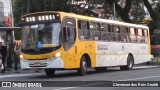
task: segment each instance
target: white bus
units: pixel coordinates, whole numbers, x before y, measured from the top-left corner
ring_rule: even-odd
[[[21,48],[21,69],[27,69],[44,68],[47,75],[50,76],[54,75],[55,70],[64,69],[77,69],[78,73],[85,76],[88,67],[91,67],[98,71],[105,71],[107,67],[114,66],[120,66],[120,69],[124,70],[128,70],[132,69],[134,64],[138,64],[148,62],[151,60],[150,39],[149,34],[149,30],[147,26],[138,25],[115,21],[91,17],[73,14],[64,12],[47,11],[43,12],[33,13],[22,16],[22,38],[21,43],[22,41]],[[47,40],[44,40],[47,34]]]

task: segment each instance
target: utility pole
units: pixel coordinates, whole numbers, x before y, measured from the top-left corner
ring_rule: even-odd
[[[115,2],[113,2],[113,6],[114,12],[114,20],[116,20],[116,11],[115,6]]]
[[[11,38],[12,36],[11,41],[11,46],[9,47],[12,47],[12,51],[11,49],[12,55],[11,55],[13,62],[14,60],[14,68],[16,72],[17,70],[17,61],[15,57],[16,55],[14,49],[15,48],[14,43],[15,43],[14,40],[15,42],[14,30],[12,28],[11,34]],[[14,21],[13,8],[13,0],[10,0],[10,6],[11,14],[12,22],[12,26],[10,27],[14,27]]]
[[[11,12],[12,24],[11,26],[14,27],[14,20],[13,16],[14,18],[13,11],[13,0],[10,0],[10,8]]]
[[[27,13],[31,12],[30,11],[30,0],[27,0]]]

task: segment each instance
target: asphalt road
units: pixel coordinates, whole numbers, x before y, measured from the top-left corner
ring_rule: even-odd
[[[118,68],[117,67],[111,68],[107,68],[109,69],[105,72],[97,72],[93,69],[90,69],[86,76],[78,76],[75,70],[61,71],[57,71],[55,76],[53,77],[47,77],[43,71],[41,71],[38,73],[29,73],[4,75],[0,75],[0,81],[15,81],[26,82],[26,81],[30,82],[34,81],[35,82],[42,82],[42,86],[44,86],[43,82],[46,85],[55,86],[53,87],[32,88],[22,88],[18,87],[6,88],[0,88],[0,90],[17,90],[21,89],[26,90],[129,90],[159,90],[160,88],[160,83],[157,81],[160,81],[160,67],[158,66],[138,66],[137,68],[136,66],[133,70],[127,71],[122,71]],[[143,85],[147,85],[149,83],[157,83],[154,85],[158,84],[159,87],[153,86],[155,87],[148,87],[144,86],[140,87],[141,86],[136,87],[132,87],[128,86],[129,87],[123,86],[118,86],[120,87],[113,86],[113,82],[114,83],[121,85],[125,83],[125,85],[131,85],[133,82],[136,86],[139,83]],[[54,81],[55,82],[50,82],[50,81]]]

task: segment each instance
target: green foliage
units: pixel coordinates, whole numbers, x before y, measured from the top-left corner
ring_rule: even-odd
[[[149,22],[148,26],[150,27],[150,31],[151,33],[149,34],[153,35],[151,37],[151,44],[154,45],[159,45],[160,43],[160,32],[159,34],[160,30],[160,3],[158,3],[156,8],[154,10],[155,13],[158,18],[158,20],[156,21]],[[156,33],[153,33],[154,32]]]
[[[20,17],[23,15],[24,11],[25,8],[22,7],[24,7],[22,3],[23,3],[24,0],[14,0],[13,6],[14,20],[14,25],[17,26],[18,26],[18,25],[20,21]],[[15,39],[19,40],[21,37],[21,30],[16,30],[15,33]]]
[[[78,14],[86,15],[91,16],[96,16],[94,12],[93,14],[93,10],[95,9],[95,5],[99,4],[104,6],[106,12],[105,13],[106,15],[111,12],[113,12],[113,4],[114,0],[86,0],[87,4],[81,5],[75,5],[71,4],[72,2],[72,0],[14,0],[14,8],[13,6],[14,12],[14,20],[15,26],[18,26],[20,21],[20,17],[25,14],[34,12],[47,11],[61,11],[70,12]],[[125,12],[126,8],[122,9],[124,8],[119,9],[117,8],[115,9],[119,12],[122,12],[121,15],[118,12],[117,15],[121,16],[122,19],[124,19],[128,18],[129,19],[125,20],[122,21],[126,21],[131,18],[128,17],[132,16],[133,17],[132,22],[136,23],[140,23],[144,18],[144,16],[145,14],[143,5],[144,7],[143,1],[145,0],[129,0],[132,1],[132,9],[130,10],[134,11],[130,14],[130,16],[128,15],[130,7],[127,11],[126,10]],[[20,35],[20,31],[16,31],[15,34],[17,35],[15,35],[18,40],[21,36]],[[160,6],[159,4],[159,8],[155,9],[157,14],[159,15],[158,17],[160,18]],[[154,30],[155,26],[155,22],[152,22],[149,24]],[[116,4],[119,0],[115,0]],[[73,0],[76,1],[83,1],[81,0]],[[130,6],[130,4],[126,4],[128,5]],[[87,7],[89,8],[84,8]],[[117,3],[116,5],[118,5]],[[107,11],[108,9],[108,13]]]
[[[20,21],[20,17],[25,14],[34,12],[47,11],[57,11],[72,12],[77,14],[90,15],[91,15],[92,12],[91,11],[95,8],[94,5],[97,4],[101,4],[105,1],[103,0],[99,1],[93,0],[86,0],[87,4],[84,4],[83,8],[81,5],[74,5],[72,4],[72,0],[14,0],[14,12],[15,22],[15,26],[17,26],[18,25]],[[77,1],[83,1],[81,0],[74,0]],[[87,6],[89,8],[84,8]],[[89,4],[91,5],[88,5]]]
[[[157,6],[154,10],[155,15],[159,18],[155,21],[148,22],[150,23],[148,25],[150,28],[151,35],[155,30],[159,32],[160,30],[160,1],[157,5]]]
[[[144,5],[142,0],[133,0],[132,4],[132,8],[131,15],[133,17],[132,20],[134,23],[141,23],[145,17]]]
[[[160,21],[160,1],[157,5],[157,6],[154,11]]]
[[[66,3],[70,0],[14,0],[13,13],[14,11],[14,20],[15,26],[18,26],[20,24],[20,20],[21,16],[25,14],[34,12],[47,11],[60,11],[64,10],[62,11],[70,12],[72,8]],[[20,39],[21,35],[21,31],[20,30],[16,30],[18,31],[15,31],[15,35],[16,39]]]

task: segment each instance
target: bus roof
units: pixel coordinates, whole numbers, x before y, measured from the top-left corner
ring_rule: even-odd
[[[80,19],[85,20],[95,21],[108,23],[113,24],[114,24],[125,26],[135,27],[139,28],[137,27],[141,28],[145,28],[148,29],[148,26],[142,25],[133,24],[124,22],[117,21],[104,19],[93,17],[81,15],[76,14],[72,13],[69,13],[61,11],[46,11],[42,12],[38,12],[27,14],[23,16],[22,17],[33,14],[46,13],[57,13],[65,15],[63,16],[68,16]]]

